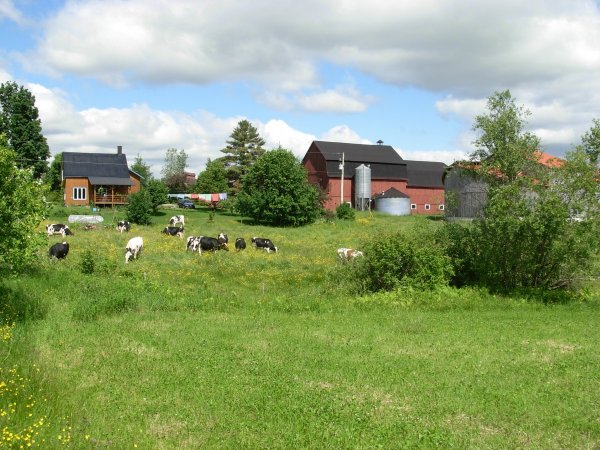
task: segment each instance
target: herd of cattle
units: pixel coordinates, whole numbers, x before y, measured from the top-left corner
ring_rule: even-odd
[[[221,232],[216,238],[207,236],[188,236],[186,244],[186,251],[197,252],[213,252],[219,250],[229,250],[229,240],[227,234]],[[163,229],[161,233],[182,238],[184,233],[185,219],[184,215],[175,215],[169,221],[169,225]],[[129,240],[125,248],[125,263],[138,258],[143,248],[143,237],[137,236]],[[268,253],[277,251],[278,249],[269,238],[252,237],[251,244],[257,249],[263,249]],[[53,244],[49,250],[49,257],[59,259],[64,259],[70,250],[67,242]],[[47,235],[61,235],[65,237],[73,234],[68,225],[60,224],[50,224],[46,226]],[[364,256],[361,251],[348,248],[338,248],[337,253],[341,261],[346,262]],[[120,232],[129,232],[131,228],[129,221],[118,221],[116,229]],[[237,252],[246,249],[245,238],[237,237],[234,246]]]

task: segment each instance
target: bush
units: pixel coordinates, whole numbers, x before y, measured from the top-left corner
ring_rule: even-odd
[[[341,203],[336,209],[336,214],[338,219],[345,220],[354,220],[356,215],[355,211],[350,205],[346,203]]]
[[[444,247],[436,243],[435,236],[428,230],[424,232],[400,233],[379,236],[367,244],[363,248],[365,256],[357,261],[352,276],[360,284],[359,289],[363,292],[389,291],[400,288],[431,289],[440,286],[448,285],[453,274],[452,263],[451,259],[446,255]]]
[[[243,216],[249,217],[261,223],[277,226],[299,226],[314,222],[318,216],[321,208],[318,193],[315,187],[308,183],[306,170],[291,152],[283,149],[277,149],[268,152],[261,156],[250,168],[247,173],[242,179],[242,186],[237,196],[236,207]]]
[[[154,210],[152,199],[146,189],[143,189],[139,192],[131,195],[127,198],[129,203],[127,207],[126,218],[129,222],[142,225],[149,225],[151,222],[151,217]]]
[[[83,252],[79,265],[81,273],[89,275],[94,273],[96,264],[92,251],[88,249]]]

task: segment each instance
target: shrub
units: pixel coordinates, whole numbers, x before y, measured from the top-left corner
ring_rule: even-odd
[[[149,225],[151,222],[151,216],[153,212],[153,206],[152,199],[146,189],[143,189],[139,192],[131,195],[127,198],[129,203],[127,207],[126,219],[130,222],[142,225]]]
[[[299,226],[314,222],[318,216],[321,208],[318,193],[315,187],[308,182],[306,170],[291,152],[283,149],[277,149],[268,152],[261,156],[249,169],[247,173],[242,179],[242,186],[237,196],[236,207],[243,216],[250,217],[258,222],[278,226]]]
[[[448,285],[453,272],[451,259],[446,255],[444,247],[436,243],[435,236],[428,230],[424,232],[400,233],[379,236],[368,243],[363,248],[365,257],[358,260],[352,275],[358,282],[363,292],[373,292],[391,290],[402,288],[429,289],[439,286]]]
[[[95,269],[95,260],[92,251],[88,249],[83,252],[79,265],[81,273],[89,275],[94,273]]]
[[[356,215],[355,211],[350,205],[346,203],[341,203],[336,209],[336,214],[338,219],[345,220],[354,220]]]

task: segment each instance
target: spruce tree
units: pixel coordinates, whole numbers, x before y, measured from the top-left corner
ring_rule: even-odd
[[[14,82],[7,82],[0,85],[0,134],[5,134],[9,147],[16,152],[18,168],[32,168],[34,177],[38,178],[46,172],[48,167],[46,160],[51,156],[46,139],[43,135],[39,112],[35,104],[35,98],[30,91]]]
[[[265,153],[264,147],[265,142],[260,136],[256,128],[247,120],[241,120],[237,125],[226,142],[227,146],[221,150],[225,155],[222,159],[225,163],[230,183],[232,183],[234,187],[238,185],[240,180],[259,157]]]

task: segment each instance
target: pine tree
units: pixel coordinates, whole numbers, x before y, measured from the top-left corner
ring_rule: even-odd
[[[35,97],[27,89],[12,82],[0,84],[0,133],[5,135],[10,148],[14,150],[17,156],[17,163],[19,168],[33,168],[35,178],[38,178],[45,173],[48,167],[46,160],[51,156],[46,139],[43,135],[39,112],[35,104]]]
[[[264,147],[265,142],[260,136],[256,128],[247,120],[241,120],[237,125],[226,142],[227,146],[220,151],[227,155],[221,158],[225,163],[227,170],[229,180],[234,186],[238,185],[240,180],[259,157],[265,153]]]
[[[131,166],[131,170],[139,174],[142,178],[142,184],[145,185],[153,178],[151,170],[151,166],[143,161],[142,157],[138,154],[135,158],[134,162]]]

